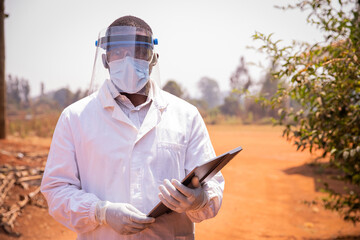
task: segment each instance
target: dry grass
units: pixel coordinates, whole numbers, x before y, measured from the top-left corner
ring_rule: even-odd
[[[44,114],[27,114],[25,113],[7,117],[6,127],[7,125],[7,135],[19,137],[23,137],[22,138],[31,136],[46,137],[52,137],[57,121],[60,115],[60,112],[52,112]]]

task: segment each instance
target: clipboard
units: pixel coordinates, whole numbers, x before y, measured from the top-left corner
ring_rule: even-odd
[[[240,146],[216,157],[212,159],[208,162],[200,166],[195,167],[181,182],[181,183],[190,188],[194,188],[191,181],[194,176],[197,176],[199,179],[199,183],[201,184],[205,183],[211,179],[215,175],[231,160],[243,149]],[[160,216],[166,213],[170,213],[172,210],[168,208],[160,201],[146,216],[155,218]]]

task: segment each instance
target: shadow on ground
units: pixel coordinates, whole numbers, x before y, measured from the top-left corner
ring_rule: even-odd
[[[346,184],[336,178],[341,175],[341,171],[337,169],[327,167],[327,164],[323,163],[308,163],[303,165],[287,169],[282,171],[289,175],[293,175],[297,174],[313,178],[314,182],[315,191],[319,192],[321,189],[325,189],[325,183],[327,183],[329,188],[339,193],[344,193],[350,190],[360,193],[360,188],[353,185]],[[340,236],[333,238],[327,238],[325,239],[321,238],[321,240],[356,240],[360,240],[360,236],[352,236]],[[304,240],[320,240],[319,238],[304,238]]]
[[[284,170],[285,174],[292,175],[297,174],[313,178],[314,182],[315,190],[318,192],[325,188],[325,183],[327,183],[330,189],[334,190],[336,192],[341,193],[345,193],[351,190],[355,192],[360,193],[360,188],[350,184],[346,184],[337,178],[342,174],[340,170],[333,168],[327,167],[327,163],[308,163],[300,166],[295,167]]]

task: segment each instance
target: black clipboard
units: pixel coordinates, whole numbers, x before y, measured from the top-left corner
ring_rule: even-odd
[[[190,188],[194,188],[191,181],[194,176],[198,176],[200,184],[206,183],[208,181],[215,175],[231,160],[243,149],[240,146],[223,154],[212,159],[208,162],[200,166],[195,167],[181,182],[181,183]],[[170,213],[172,210],[168,208],[160,201],[149,213],[147,216],[156,218],[166,213]]]

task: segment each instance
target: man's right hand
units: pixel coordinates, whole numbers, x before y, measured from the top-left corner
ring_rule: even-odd
[[[152,223],[155,222],[155,218],[148,217],[143,213],[130,204],[126,203],[113,203],[100,201],[96,206],[96,219],[100,224],[105,223],[112,227],[115,231],[122,235],[127,235],[134,234],[140,232],[146,228]]]

